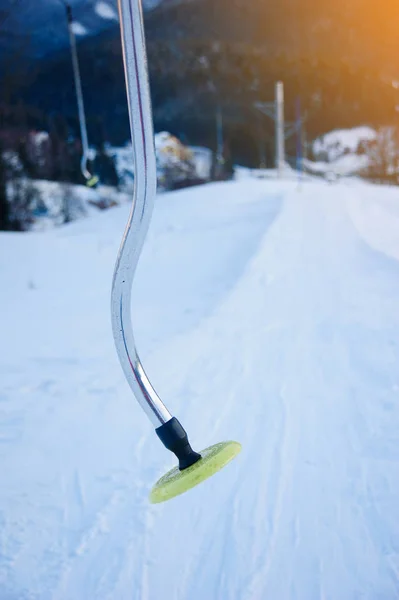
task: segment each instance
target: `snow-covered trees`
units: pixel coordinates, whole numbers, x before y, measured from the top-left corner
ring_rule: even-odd
[[[395,126],[380,126],[377,130],[375,139],[367,143],[365,150],[369,160],[368,175],[379,179],[392,179],[396,182],[399,171],[399,132]]]
[[[6,188],[6,166],[3,157],[2,146],[0,142],[0,230],[8,230],[10,226],[9,204],[7,199]]]

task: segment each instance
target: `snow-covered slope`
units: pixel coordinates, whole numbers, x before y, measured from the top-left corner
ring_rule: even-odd
[[[365,173],[373,162],[367,147],[377,139],[378,135],[375,130],[367,126],[354,127],[356,128],[335,130],[317,138],[312,145],[313,154],[316,160],[314,161],[304,159],[304,167],[311,173],[318,174],[334,174],[340,176],[347,176]]]
[[[370,127],[366,126],[362,126],[349,129],[342,129],[332,131],[316,139],[313,144],[313,152],[316,157],[323,155],[323,158],[329,162],[333,162],[340,158],[346,154],[356,154],[359,146],[362,142],[369,142],[375,140],[377,136],[376,131]]]
[[[0,492],[0,597],[5,600],[217,600],[355,600],[396,599],[399,592],[399,526],[397,515],[399,496],[399,380],[398,359],[399,321],[399,191],[360,184],[303,183],[299,192],[295,182],[247,181],[208,185],[159,197],[135,286],[133,317],[143,361],[161,396],[186,427],[196,449],[229,437],[243,443],[242,454],[219,474],[192,491],[164,505],[150,506],[146,498],[152,484],[174,461],[166,454],[130,393],[116,359],[110,330],[109,295],[113,264],[129,208],[123,206],[45,234],[0,234],[0,380],[0,466],[2,477]],[[390,242],[385,240],[385,225],[390,227]]]

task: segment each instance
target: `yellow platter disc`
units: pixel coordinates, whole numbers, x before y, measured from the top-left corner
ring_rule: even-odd
[[[159,479],[152,489],[150,495],[150,503],[160,503],[173,498],[189,490],[214,474],[220,470],[234,458],[241,451],[241,444],[234,441],[228,441],[215,444],[207,448],[201,452],[201,459],[191,466],[181,471],[176,466]]]

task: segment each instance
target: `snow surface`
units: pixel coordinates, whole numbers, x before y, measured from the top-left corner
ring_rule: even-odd
[[[112,6],[108,3],[102,0],[100,0],[95,4],[94,9],[96,13],[97,14],[101,17],[107,20],[114,20],[118,21],[118,15],[114,7]]]
[[[329,184],[284,182],[244,179],[238,182],[212,184],[159,196],[134,288],[133,318],[143,362],[161,397],[187,428],[194,447],[200,448],[224,439],[236,439],[244,445],[241,455],[220,473],[183,496],[154,507],[146,501],[151,485],[175,461],[162,447],[131,394],[117,360],[111,336],[109,298],[113,266],[129,207],[118,207],[70,225],[42,233],[0,234],[0,466],[2,477],[0,492],[0,600],[356,600],[393,600],[399,597],[399,368],[399,190],[351,182]]]
[[[87,35],[88,33],[88,31],[86,27],[82,24],[77,21],[73,21],[73,22],[71,26],[73,31],[75,35],[82,36]]]
[[[370,159],[368,155],[346,154],[348,155],[343,155],[331,162],[317,161],[316,162],[304,159],[303,163],[305,168],[312,173],[317,174],[317,173],[322,174],[333,173],[339,176],[348,176],[357,174],[365,171],[370,166]]]
[[[210,179],[211,177],[212,164],[213,154],[211,150],[205,147],[197,146],[188,146],[189,151],[191,151],[193,156],[193,162],[195,166],[196,176],[205,181]]]
[[[279,178],[279,174],[277,169],[273,168],[268,168],[264,169],[260,168],[254,168],[256,169],[241,166],[239,165],[235,165],[234,170],[234,179],[237,181],[242,181],[246,179],[251,179],[255,178],[262,179],[273,179],[275,180]],[[298,171],[290,167],[291,166],[286,162],[281,170],[284,180],[298,180]]]

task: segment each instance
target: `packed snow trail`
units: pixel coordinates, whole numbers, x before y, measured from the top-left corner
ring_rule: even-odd
[[[0,344],[1,369],[4,376],[0,454],[6,484],[0,492],[2,531],[0,551],[0,587],[6,599],[75,600],[211,599],[236,600],[313,600],[396,599],[399,594],[399,480],[399,371],[398,366],[399,298],[399,227],[396,239],[392,222],[399,217],[399,191],[395,207],[392,190],[358,184],[308,184],[298,193],[293,183],[247,182],[211,186],[160,197],[138,277],[134,316],[145,366],[162,398],[184,424],[196,449],[227,438],[242,442],[243,453],[225,470],[189,493],[158,507],[149,506],[146,495],[158,476],[173,464],[173,457],[166,455],[130,394],[113,353],[106,324],[107,277],[110,273],[125,209],[44,236],[0,236],[6,295],[5,306],[14,319],[4,323],[10,342]],[[3,249],[19,254],[11,269],[3,258]],[[67,270],[71,260],[79,261],[79,268]],[[384,239],[384,218],[391,235]],[[54,313],[62,307],[62,319]]]

